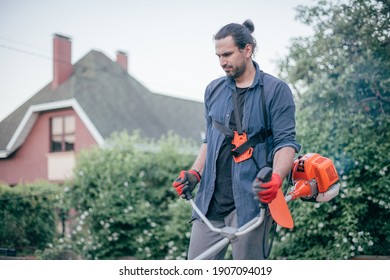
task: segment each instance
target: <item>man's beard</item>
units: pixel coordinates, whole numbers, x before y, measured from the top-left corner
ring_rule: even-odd
[[[242,64],[236,67],[232,67],[234,68],[230,71],[232,72],[225,72],[227,76],[233,79],[237,79],[238,78],[244,73],[246,69],[246,64],[244,60],[242,63]]]

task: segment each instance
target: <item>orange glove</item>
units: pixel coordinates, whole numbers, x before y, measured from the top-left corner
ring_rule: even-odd
[[[274,200],[280,187],[282,186],[282,180],[280,176],[276,173],[272,173],[272,176],[269,182],[263,182],[256,178],[253,183],[252,186],[253,191],[256,196],[257,199],[264,203],[269,203],[273,200]]]
[[[189,199],[193,198],[191,193],[195,187],[199,182],[201,179],[201,175],[195,170],[187,170],[189,171],[182,170],[179,177],[172,184],[179,196],[183,198]]]

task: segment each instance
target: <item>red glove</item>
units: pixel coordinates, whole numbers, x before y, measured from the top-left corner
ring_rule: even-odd
[[[195,187],[199,182],[201,179],[201,175],[195,170],[187,170],[189,171],[182,170],[179,177],[172,184],[179,196],[183,198],[189,199],[192,198],[191,192],[192,192]],[[186,195],[189,190],[189,197]]]
[[[266,182],[261,182],[257,177],[254,181],[252,187],[253,191],[259,200],[264,203],[269,203],[273,200],[274,200],[280,187],[282,186],[282,180],[280,176],[276,173],[272,173],[272,176],[270,181]]]

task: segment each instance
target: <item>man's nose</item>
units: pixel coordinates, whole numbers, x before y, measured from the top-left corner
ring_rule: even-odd
[[[219,60],[220,66],[223,67],[227,65],[227,62],[226,58],[222,57],[220,57]]]

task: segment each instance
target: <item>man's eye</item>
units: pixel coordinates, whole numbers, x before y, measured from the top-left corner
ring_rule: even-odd
[[[224,57],[225,58],[231,56],[232,53],[224,53],[222,54],[216,54],[218,58]]]

